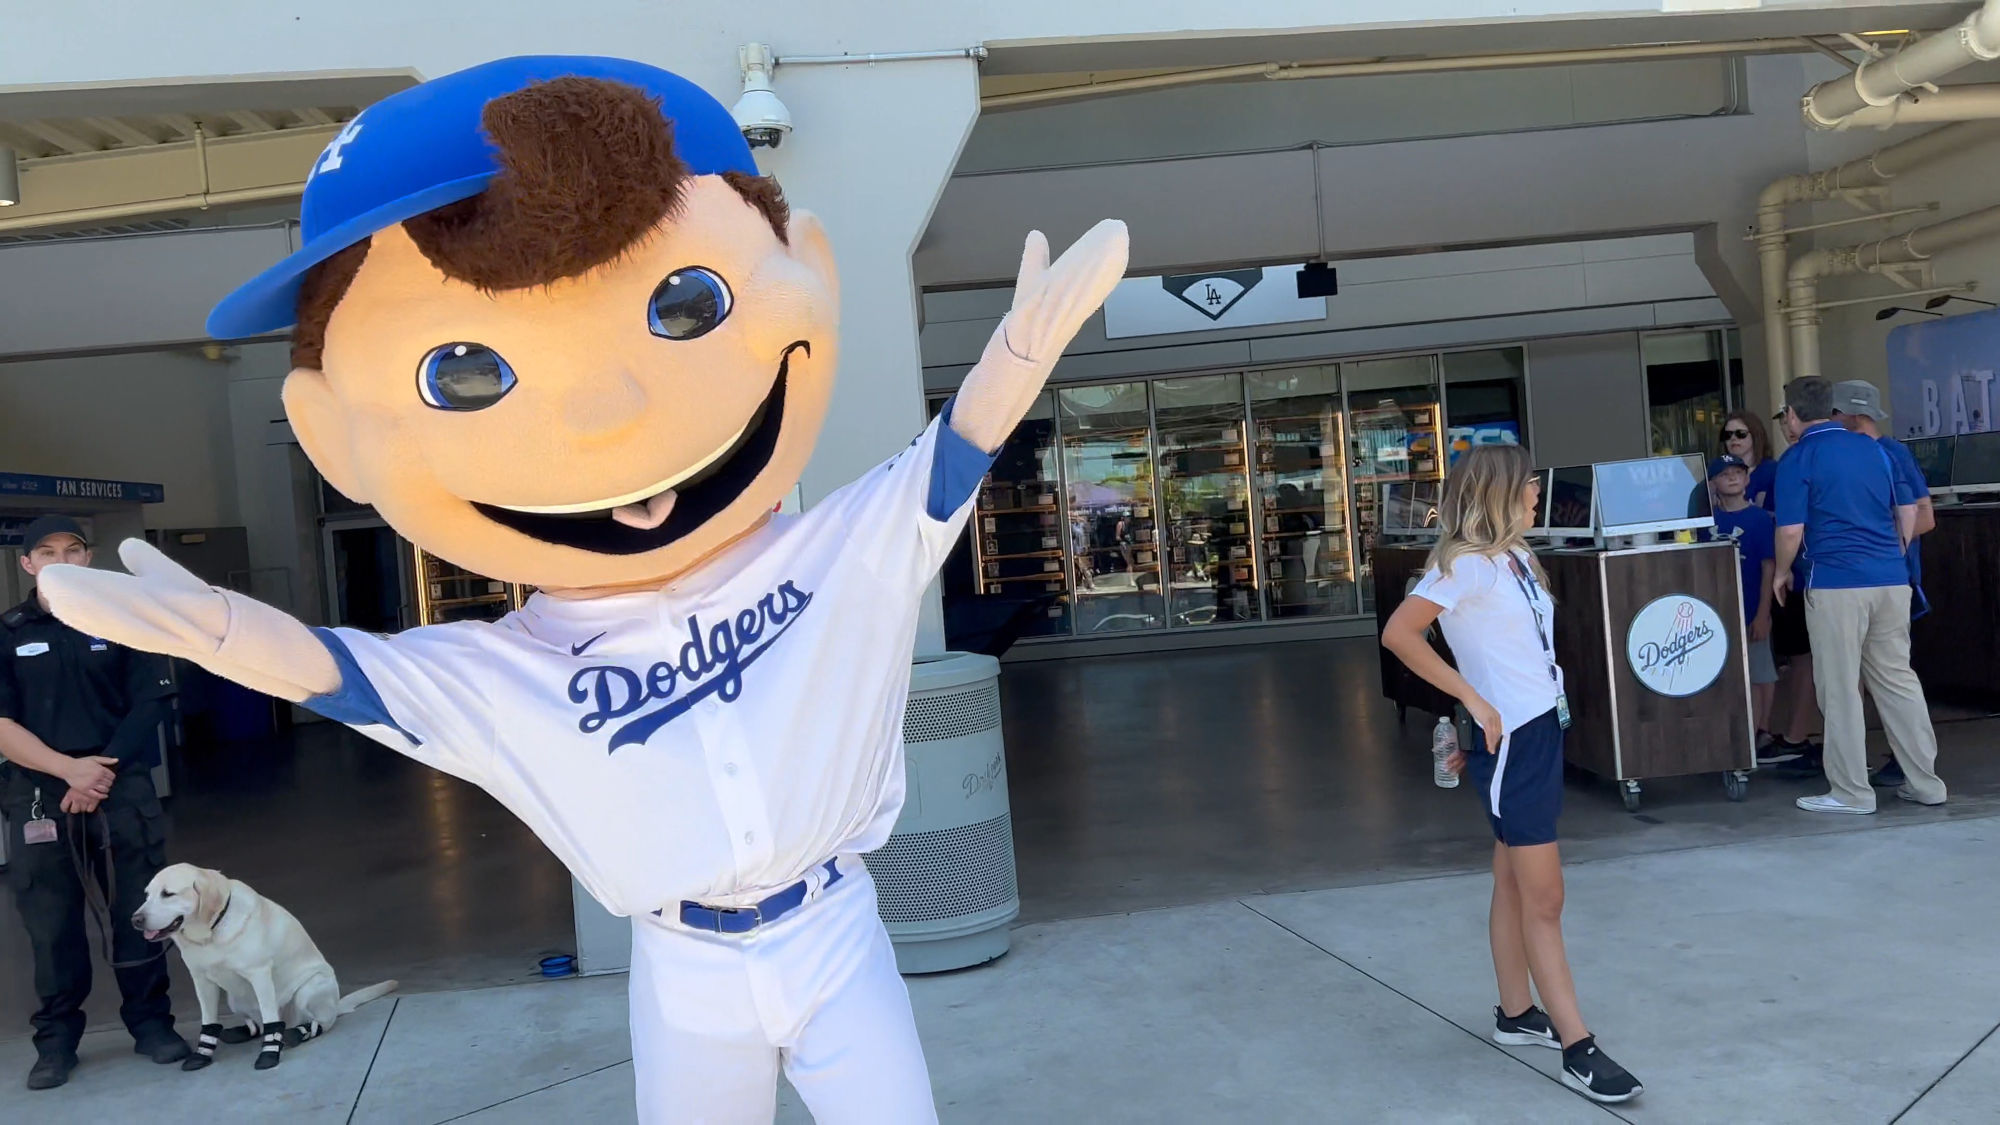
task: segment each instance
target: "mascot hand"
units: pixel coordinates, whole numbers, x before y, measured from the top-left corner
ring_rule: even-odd
[[[307,627],[277,610],[235,592],[213,588],[145,542],[129,538],[120,545],[120,556],[130,574],[65,565],[49,565],[38,575],[38,585],[56,616],[76,630],[129,647],[190,660],[218,675],[263,692],[296,701],[337,690],[341,677],[328,652]]]
[[[1028,236],[1011,308],[989,342],[979,363],[968,375],[953,406],[951,428],[983,451],[996,451],[1033,402],[1065,348],[1124,275],[1130,250],[1126,226],[1116,219],[1099,222],[1051,265],[1046,238],[1037,230]]]

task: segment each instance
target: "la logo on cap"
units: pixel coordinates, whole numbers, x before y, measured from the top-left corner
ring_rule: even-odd
[[[329,143],[313,171],[313,175],[336,171],[342,166],[343,159],[342,150],[357,139],[363,128],[362,120],[358,117],[348,123],[344,129]]]

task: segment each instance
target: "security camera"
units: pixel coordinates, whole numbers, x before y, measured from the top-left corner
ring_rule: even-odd
[[[771,74],[775,61],[767,45],[752,43],[739,47],[739,65],[742,77],[743,93],[730,112],[750,147],[778,147],[792,128],[791,114],[772,89]]]

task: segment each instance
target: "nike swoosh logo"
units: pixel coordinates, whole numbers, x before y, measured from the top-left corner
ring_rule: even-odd
[[[586,650],[607,635],[604,631],[583,642],[571,646],[572,656],[582,656]]]
[[[1587,1086],[1593,1082],[1594,1078],[1594,1072],[1590,1072],[1580,1071],[1572,1069],[1571,1073],[1577,1077],[1581,1082]]]

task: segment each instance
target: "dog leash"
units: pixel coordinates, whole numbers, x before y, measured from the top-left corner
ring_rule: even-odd
[[[103,888],[91,875],[84,837],[76,830],[79,822],[86,826],[95,823],[98,828],[104,860],[105,884],[115,890],[117,883],[115,860],[108,821],[102,810],[88,813],[69,813],[71,831],[66,833],[66,846],[84,893],[87,916],[97,924],[103,958],[114,970],[141,967],[166,956],[166,943],[162,942],[156,952],[144,958],[122,962],[115,959],[113,953],[112,911]]]

